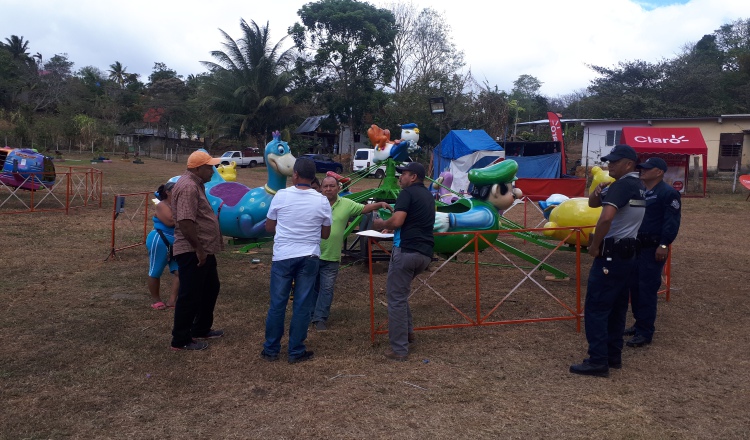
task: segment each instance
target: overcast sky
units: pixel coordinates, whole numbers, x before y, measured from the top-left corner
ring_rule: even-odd
[[[563,0],[513,1],[463,0],[412,0],[416,8],[431,7],[444,15],[451,27],[454,44],[465,53],[465,61],[480,84],[486,82],[508,92],[519,75],[530,74],[542,81],[542,94],[552,97],[585,88],[595,75],[585,64],[612,66],[621,61],[644,60],[652,62],[678,55],[686,43],[697,41],[726,23],[750,17],[750,0]],[[1,40],[15,34],[29,40],[30,54],[41,53],[45,60],[58,53],[66,53],[77,69],[91,64],[105,71],[118,60],[132,73],[139,73],[146,82],[155,62],[162,62],[183,76],[205,71],[199,61],[211,60],[209,51],[222,49],[220,28],[236,39],[240,37],[239,22],[241,18],[263,25],[269,21],[272,41],[276,43],[299,18],[297,12],[306,0],[179,0],[133,0],[117,3],[106,0],[0,0]],[[372,0],[373,5],[382,6],[394,0]]]

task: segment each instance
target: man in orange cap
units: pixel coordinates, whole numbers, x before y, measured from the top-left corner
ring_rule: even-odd
[[[171,346],[172,350],[204,350],[209,344],[197,339],[211,339],[223,336],[223,331],[212,329],[214,308],[219,293],[220,285],[215,254],[224,249],[218,221],[206,197],[204,184],[211,180],[216,165],[220,164],[220,159],[211,157],[207,152],[198,149],[188,157],[186,172],[182,174],[172,190],[173,206],[173,214],[176,222],[173,252],[179,268],[180,286],[175,311]]]

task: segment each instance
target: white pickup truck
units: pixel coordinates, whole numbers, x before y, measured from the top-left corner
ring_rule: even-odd
[[[258,165],[264,164],[264,156],[259,151],[252,149],[247,149],[240,151],[226,151],[220,158],[221,160],[220,165],[230,165],[232,161],[236,162],[241,168],[250,167],[254,167]]]

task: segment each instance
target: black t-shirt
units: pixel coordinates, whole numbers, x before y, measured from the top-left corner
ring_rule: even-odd
[[[406,218],[402,226],[394,232],[394,246],[400,247],[405,252],[417,252],[432,257],[434,245],[433,229],[435,218],[435,202],[432,194],[423,184],[414,184],[400,191],[395,204],[394,211],[402,211],[407,213]]]

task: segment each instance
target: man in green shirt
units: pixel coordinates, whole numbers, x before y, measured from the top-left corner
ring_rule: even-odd
[[[321,186],[322,193],[329,201],[332,211],[332,222],[330,234],[328,239],[321,240],[320,247],[321,252],[319,264],[319,269],[314,296],[317,298],[312,320],[313,325],[316,330],[326,330],[330,309],[332,303],[335,283],[339,267],[344,238],[344,232],[351,217],[368,213],[377,209],[383,209],[394,210],[391,206],[384,202],[378,202],[365,205],[338,196],[339,188],[338,182],[334,177],[328,176],[323,179]]]

